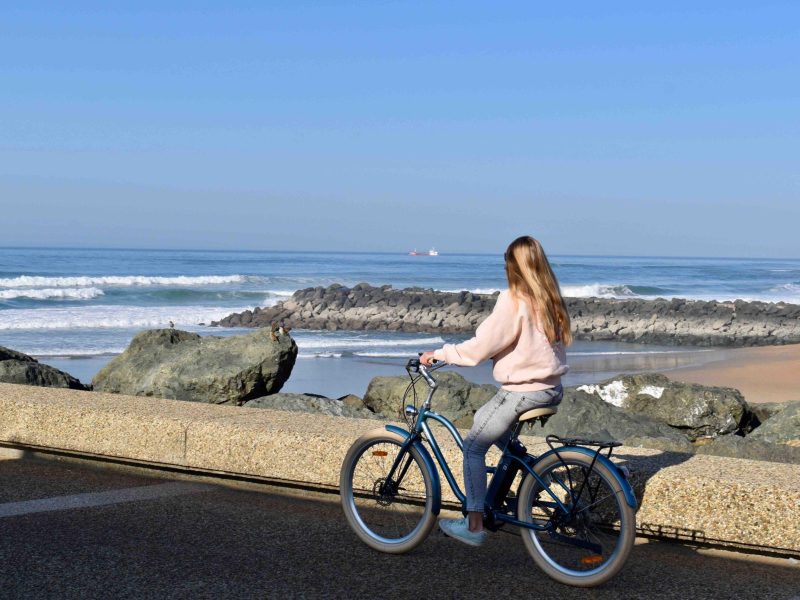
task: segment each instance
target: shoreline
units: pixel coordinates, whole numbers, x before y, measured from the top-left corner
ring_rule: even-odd
[[[564,385],[593,384],[618,375],[651,372],[671,373],[675,368],[691,366],[698,367],[725,357],[728,349],[710,348],[669,347],[653,345],[577,341],[568,351],[569,374],[564,377]],[[313,393],[331,397],[338,397],[349,394],[363,395],[372,377],[382,375],[403,375],[405,361],[425,347],[398,346],[398,356],[366,356],[350,353],[342,355],[304,355],[303,336],[311,332],[292,332],[301,353],[294,367],[292,375],[281,391],[295,393]],[[89,383],[97,372],[116,355],[66,357],[60,356],[34,356],[41,362],[71,374],[85,383]],[[495,384],[490,363],[486,362],[478,367],[466,368],[452,368],[471,382],[479,384]],[[202,334],[233,334],[233,330],[209,331]],[[447,335],[445,341],[460,341]],[[237,330],[238,335],[248,330]]]
[[[744,396],[748,403],[800,401],[800,344],[768,347],[725,349],[725,356],[698,366],[681,367],[664,373],[671,379],[711,386],[731,387],[739,390]]]

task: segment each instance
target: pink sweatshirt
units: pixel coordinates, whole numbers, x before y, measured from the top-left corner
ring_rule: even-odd
[[[560,384],[561,376],[568,371],[565,349],[562,343],[551,344],[537,322],[532,318],[524,300],[515,301],[508,290],[504,290],[499,295],[493,311],[479,326],[473,338],[459,344],[447,344],[434,352],[434,358],[456,365],[465,366],[474,366],[491,357],[494,363],[493,376],[504,389],[511,391],[534,391],[554,387]]]

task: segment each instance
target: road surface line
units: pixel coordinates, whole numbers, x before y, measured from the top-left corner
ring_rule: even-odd
[[[104,491],[61,496],[0,504],[0,518],[18,516],[35,513],[77,509],[111,505],[121,503],[149,500],[211,490],[214,486],[185,482],[171,482],[161,484]]]

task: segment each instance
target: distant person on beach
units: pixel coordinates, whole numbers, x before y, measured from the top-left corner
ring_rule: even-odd
[[[537,408],[560,404],[562,396],[561,376],[567,372],[565,347],[571,343],[570,319],[556,279],[541,244],[532,237],[524,236],[512,241],[505,253],[505,268],[509,288],[500,293],[493,311],[479,326],[473,338],[459,344],[447,344],[438,350],[425,352],[421,356],[422,364],[431,365],[434,360],[461,366],[476,366],[490,357],[494,362],[493,377],[502,385],[498,393],[475,413],[473,426],[464,441],[464,471],[467,517],[462,519],[443,519],[438,522],[445,534],[473,546],[482,544],[487,534],[483,527],[484,500],[486,492],[486,454],[493,443],[503,449],[512,435],[512,428],[522,413]]]

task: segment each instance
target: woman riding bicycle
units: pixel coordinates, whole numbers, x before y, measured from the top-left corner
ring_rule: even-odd
[[[420,361],[428,366],[435,360],[461,366],[474,366],[491,357],[494,362],[493,377],[502,385],[498,393],[475,413],[473,426],[464,442],[464,474],[467,517],[462,519],[441,519],[439,524],[444,533],[474,547],[482,544],[487,534],[483,528],[484,499],[486,492],[486,454],[493,443],[502,449],[511,437],[512,427],[522,413],[535,408],[557,405],[562,397],[561,376],[567,372],[565,348],[572,341],[569,316],[556,279],[541,244],[531,236],[522,236],[513,241],[505,252],[505,268],[509,289],[500,293],[493,311],[476,330],[475,337],[460,344],[447,344],[440,349],[423,353]]]

